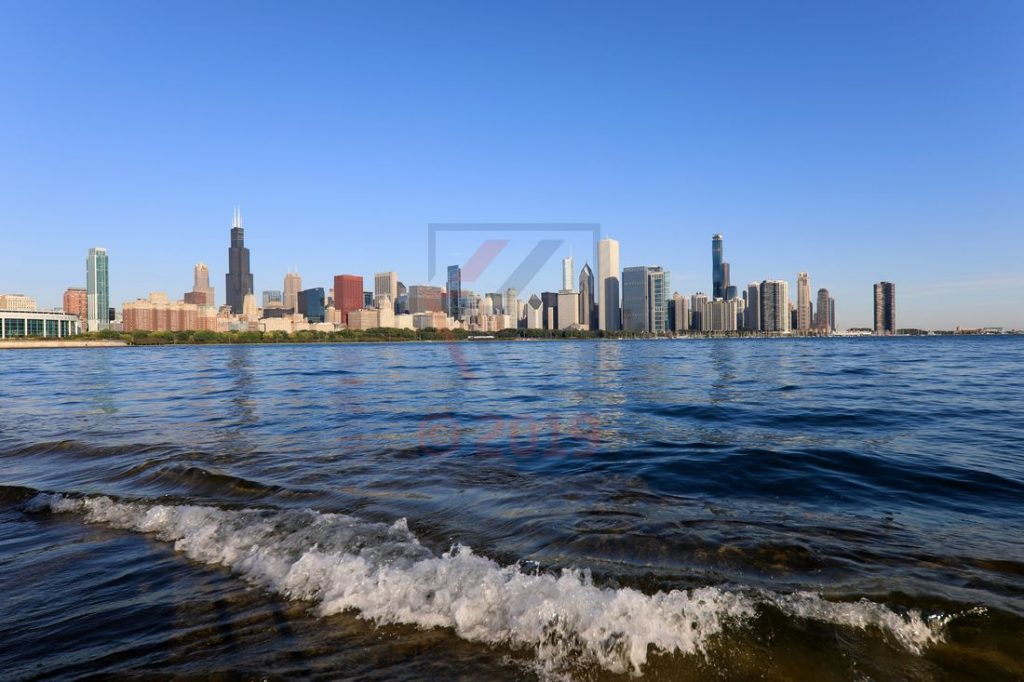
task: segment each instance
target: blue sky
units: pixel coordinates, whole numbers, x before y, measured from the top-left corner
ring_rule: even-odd
[[[297,265],[307,286],[328,286],[334,273],[364,274],[393,268],[407,284],[426,282],[428,223],[596,223],[621,242],[622,265],[658,264],[672,271],[675,291],[710,290],[710,235],[722,231],[735,284],[809,271],[812,285],[834,292],[840,327],[869,324],[873,281],[897,282],[899,326],[1024,325],[1024,3],[1018,2],[677,2],[69,3],[0,1],[0,290],[33,294],[43,306],[59,305],[64,287],[82,285],[87,247],[106,246],[111,254],[111,300],[116,304],[159,290],[178,297],[190,287],[193,263],[205,260],[222,301],[231,211],[242,206],[257,290],[281,288],[285,270]],[[523,245],[517,241],[475,287],[486,291],[503,281]],[[458,262],[474,251],[482,237],[441,244],[440,259]],[[560,265],[552,260],[529,290],[557,289]],[[581,266],[589,244],[567,242]]]

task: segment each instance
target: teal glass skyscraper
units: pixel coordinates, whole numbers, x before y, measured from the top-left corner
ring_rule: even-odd
[[[713,299],[725,298],[726,292],[726,280],[723,258],[723,238],[722,234],[715,234],[712,238],[712,274],[713,278],[712,295]]]
[[[87,260],[87,318],[86,322],[88,331],[97,331],[109,328],[109,261],[106,249],[101,247],[89,248]]]

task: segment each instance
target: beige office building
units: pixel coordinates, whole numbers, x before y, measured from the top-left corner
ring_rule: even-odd
[[[36,299],[22,294],[0,294],[0,310],[9,311],[18,311],[22,312],[35,311],[37,308]]]
[[[289,272],[284,276],[283,291],[283,306],[290,309],[294,312],[298,312],[298,292],[302,290],[302,280],[300,274],[296,272]]]
[[[574,328],[579,325],[579,297],[578,293],[570,290],[561,290],[557,296],[557,329],[567,329]]]
[[[810,285],[809,274],[805,272],[799,272],[797,278],[797,331],[804,332],[810,331],[812,327],[812,310],[811,289]]]
[[[398,296],[398,286],[397,273],[392,271],[374,273],[374,300],[376,305],[380,306],[381,297],[387,296],[393,306]]]
[[[621,272],[619,256],[619,242],[613,239],[606,238],[599,241],[598,248],[598,278],[595,296],[599,306],[599,330],[616,331],[621,330],[621,321],[619,309],[620,301],[620,282]]]

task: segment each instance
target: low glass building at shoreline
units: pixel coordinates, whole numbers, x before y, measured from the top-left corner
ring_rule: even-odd
[[[75,315],[59,311],[20,311],[0,310],[0,339],[23,337],[61,338],[78,334],[82,332],[80,319]]]

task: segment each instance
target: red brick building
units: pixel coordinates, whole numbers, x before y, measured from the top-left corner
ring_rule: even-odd
[[[65,313],[77,315],[81,321],[85,322],[87,314],[87,290],[84,288],[69,288],[64,292],[63,299],[63,309]]]

